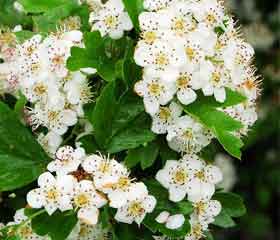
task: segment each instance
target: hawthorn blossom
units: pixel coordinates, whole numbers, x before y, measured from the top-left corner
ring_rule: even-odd
[[[112,187],[120,181],[120,179],[127,179],[129,175],[129,172],[125,166],[113,159],[105,158],[101,156],[94,154],[85,158],[85,159],[82,164],[82,166],[88,173],[92,173],[93,175],[95,185],[97,189],[102,191],[106,193],[112,189]]]
[[[125,10],[124,7],[122,0],[110,0],[101,6],[103,7],[97,11],[93,11],[90,15],[90,20],[89,20],[92,25],[92,31],[96,30],[100,31],[101,35],[104,36],[108,34],[111,38],[116,39],[118,39],[122,37],[124,33],[124,31],[128,31],[132,29],[133,27],[132,23],[128,14]]]
[[[172,99],[174,94],[176,90],[175,86],[170,82],[166,82],[161,80],[158,76],[150,77],[147,74],[143,76],[143,80],[140,81],[136,83],[134,88],[136,92],[138,95],[143,97],[146,111],[147,112],[151,115],[153,115],[157,113],[160,109],[160,105],[165,105]]]
[[[79,209],[77,215],[79,219],[83,222],[87,224],[94,225],[98,222],[99,211],[98,208],[100,208],[106,204],[107,202],[106,198],[95,190],[94,186],[92,182],[93,181],[83,180],[75,184],[73,201],[75,206]]]
[[[221,203],[219,201],[215,200],[210,200],[208,201],[200,201],[193,204],[194,208],[194,212],[197,216],[200,222],[204,223],[205,224],[209,224],[215,221],[215,217],[218,216],[222,209]]]
[[[222,181],[223,176],[221,170],[217,167],[211,164],[207,164],[201,159],[196,155],[185,155],[182,160],[185,165],[191,170],[192,176],[189,182],[188,196],[188,200],[194,202],[201,201],[210,200],[213,195],[215,191],[215,185]]]
[[[212,138],[212,134],[207,130],[199,123],[190,117],[186,115],[181,117],[176,120],[172,126],[168,129],[167,140],[170,147],[174,150],[180,152],[191,153],[195,153],[200,151],[201,149],[209,144]]]
[[[156,200],[154,196],[148,195],[148,193],[146,190],[146,194],[142,197],[129,202],[125,205],[119,208],[118,208],[117,212],[115,216],[115,219],[119,222],[130,224],[131,224],[135,221],[139,226],[144,219],[147,213],[151,213],[154,209],[156,204]]]
[[[40,144],[47,153],[52,157],[54,156],[57,150],[61,144],[63,140],[61,136],[60,135],[55,133],[55,132],[50,131],[45,135],[42,133],[39,134],[37,139]]]
[[[55,156],[55,160],[49,163],[47,167],[50,172],[56,172],[57,175],[65,175],[69,173],[73,172],[77,170],[82,161],[85,156],[85,150],[82,148],[73,149],[71,146],[64,146],[60,148],[59,148]]]
[[[38,181],[38,186],[40,187],[30,191],[27,195],[27,201],[30,206],[35,209],[40,208],[44,208],[50,216],[58,209],[61,211],[71,210],[73,207],[71,202],[73,193],[74,183],[74,179],[71,175],[58,176],[55,178],[50,172],[46,172],[39,176]]]
[[[161,106],[159,110],[152,118],[153,119],[152,124],[151,130],[155,133],[160,134],[165,134],[169,128],[174,122],[176,119],[180,117],[182,113],[182,109],[181,106],[174,102],[170,102],[172,103],[167,107],[168,106]]]

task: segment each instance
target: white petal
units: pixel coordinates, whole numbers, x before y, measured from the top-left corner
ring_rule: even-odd
[[[212,165],[208,165],[205,169],[205,173],[206,177],[210,183],[216,184],[222,181],[223,177],[221,170],[217,167]]]
[[[158,216],[157,216],[155,220],[159,223],[164,224],[162,223],[166,223],[170,215],[170,213],[166,211],[161,212]]]
[[[97,208],[91,208],[89,209],[85,208],[81,208],[78,212],[78,218],[83,222],[90,225],[94,225],[97,224],[98,221],[99,211]]]
[[[189,88],[187,89],[180,90],[177,92],[177,96],[180,102],[186,105],[187,105],[195,101],[197,97],[196,93],[191,89]]]
[[[166,226],[166,228],[170,229],[174,230],[172,229],[177,229],[181,227],[184,223],[185,222],[185,218],[183,214],[175,214],[177,215],[170,216],[167,221]]]
[[[177,202],[178,202],[182,201],[185,197],[187,193],[187,191],[186,187],[182,186],[183,187],[179,186],[181,187],[170,187],[169,192],[169,197],[170,201]]]
[[[216,88],[214,89],[214,93],[215,99],[219,102],[224,102],[226,99],[226,93],[225,88]]]
[[[44,204],[45,200],[42,194],[40,189],[38,188],[39,189],[35,189],[31,191],[27,194],[27,203],[33,208],[41,208]]]
[[[38,179],[38,185],[41,187],[48,187],[56,184],[56,180],[54,176],[50,173],[48,172],[44,172],[46,173],[41,174]]]

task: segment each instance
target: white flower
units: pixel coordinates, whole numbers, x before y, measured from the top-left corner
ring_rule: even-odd
[[[217,167],[211,164],[207,164],[201,159],[196,155],[185,155],[182,160],[184,164],[189,168],[192,173],[191,179],[189,181],[188,200],[193,202],[210,200],[213,195],[215,191],[215,185],[222,181],[223,176],[221,170]]]
[[[97,209],[103,206],[107,203],[107,202],[106,198],[96,191],[93,185],[93,181],[83,180],[75,184],[74,191],[74,204],[78,209],[79,207],[78,214],[78,218],[83,222],[87,224],[94,225],[98,222],[99,210]]]
[[[204,224],[209,224],[215,221],[215,217],[218,216],[222,209],[221,203],[219,201],[215,200],[210,200],[208,201],[203,201],[197,202],[193,204],[194,208],[194,212],[197,216],[200,222]]]
[[[230,72],[222,65],[214,65],[212,69],[209,71],[211,71],[209,81],[205,83],[202,87],[202,90],[205,96],[210,96],[214,94],[215,99],[219,102],[224,102],[226,99],[226,92],[225,87],[229,86],[230,80],[231,82]]]
[[[138,198],[134,200],[119,208],[116,213],[115,218],[118,222],[122,222],[124,223],[131,224],[135,221],[139,226],[147,214],[145,213],[151,213],[154,209],[156,204],[156,200],[154,196],[148,195],[148,192],[146,192],[145,196],[141,198]]]
[[[222,6],[219,1],[215,0],[202,0],[197,2],[197,4],[193,9],[194,17],[197,21],[205,23],[207,26],[213,28],[222,24],[224,19],[224,10]]]
[[[68,102],[72,104],[77,104],[81,103],[85,104],[91,101],[92,93],[88,82],[86,76],[79,72],[75,72],[71,74],[72,78],[73,79],[70,79],[66,82],[64,86],[64,90],[66,93]]]
[[[27,194],[27,201],[29,205],[33,208],[40,208],[44,207],[49,215],[51,215],[58,209],[64,211],[72,209],[72,205],[71,201],[73,193],[74,182],[74,178],[68,175],[55,177],[50,173],[46,172],[39,176],[38,181],[39,188],[34,189]]]
[[[60,148],[59,148],[57,152],[56,153],[55,160],[49,163],[47,167],[47,169],[51,172],[56,172],[57,175],[65,175],[69,173],[73,172],[77,170],[82,161],[85,156],[85,150],[82,148],[73,149],[71,146],[64,146]]]
[[[147,187],[142,182],[136,183],[131,183],[131,180],[127,178],[123,177],[121,178],[120,178],[118,182],[112,186],[112,190],[108,191],[108,197],[110,201],[110,206],[114,208],[119,208],[134,200],[139,199],[146,196],[147,191]]]
[[[185,220],[185,218],[183,214],[180,214],[170,215],[170,213],[165,211],[163,212],[161,212],[155,220],[159,223],[165,224],[166,228],[174,230],[180,228],[184,224]]]
[[[197,95],[193,89],[193,83],[192,74],[188,66],[181,68],[180,71],[178,78],[176,79],[177,95],[178,100],[182,103],[182,104],[187,105],[195,101],[197,97]]]
[[[82,164],[82,166],[86,172],[93,174],[94,182],[97,189],[102,191],[106,193],[111,190],[113,186],[119,182],[120,178],[127,178],[129,174],[129,172],[125,166],[117,162],[116,160],[107,158],[107,159],[97,155],[94,154],[87,157]]]
[[[101,224],[91,225],[86,224],[80,221],[79,221],[68,237],[67,240],[104,240],[111,239],[109,238],[110,236],[108,230],[102,228]]]
[[[136,48],[134,56],[136,63],[140,66],[145,67],[145,71],[147,76],[151,76],[158,75],[162,79],[170,82],[175,81],[179,74],[178,68],[182,66],[187,63],[186,58],[184,51],[183,45],[179,42],[165,41],[157,40],[152,44],[139,44]]]
[[[159,77],[150,77],[146,74],[145,73],[142,80],[136,83],[134,88],[135,88],[136,93],[144,98],[144,103],[146,111],[147,112],[151,115],[153,115],[157,113],[160,109],[160,105],[165,105],[172,99],[174,94],[176,90],[175,86],[170,82],[166,82],[162,81]]]
[[[69,109],[55,110],[48,108],[48,106],[41,106],[40,103],[37,103],[34,108],[35,109],[31,109],[29,119],[30,124],[34,126],[35,130],[38,126],[42,125],[48,128],[49,130],[54,132],[60,135],[62,135],[67,131],[69,126],[74,126],[77,122],[77,113],[74,111]]]
[[[191,232],[185,236],[184,240],[198,240],[202,238],[203,236],[203,232],[207,230],[208,226],[208,225],[199,221],[196,214],[192,214],[190,220],[191,228]]]
[[[124,6],[122,2],[122,0],[108,0],[102,7],[99,11],[91,13],[90,17],[90,21],[92,24],[92,31],[97,30],[99,30],[102,36],[104,36],[108,34],[111,38],[116,39],[118,39],[122,37],[124,33],[124,31],[128,31],[132,29],[133,27],[132,23],[127,12],[124,11]]]
[[[14,216],[14,221],[7,224],[9,226],[17,225],[21,224],[16,230],[17,235],[23,240],[43,240],[48,238],[44,237],[38,235],[33,232],[30,221],[28,221],[28,217],[26,216],[24,212],[24,208],[17,210]],[[25,222],[27,223],[23,224],[21,223]],[[1,230],[1,226],[0,228]],[[1,237],[1,233],[0,235]]]
[[[195,121],[195,120],[188,116],[182,116],[175,121],[174,125],[169,128],[167,138],[169,146],[174,150],[179,152],[194,153],[199,152],[202,148],[206,146],[211,142],[212,134],[207,130],[199,123]]]
[[[233,159],[226,155],[221,153],[220,153],[215,156],[215,160],[214,164],[219,167],[224,177],[222,181],[217,186],[218,188],[222,188],[225,191],[230,191],[234,186],[237,181],[237,175],[235,167],[233,163]]]
[[[52,158],[61,144],[63,140],[62,137],[54,132],[49,132],[45,135],[42,133],[40,133],[37,139],[40,144],[47,153],[48,153]]]
[[[238,84],[242,83],[246,75],[246,71],[254,55],[254,50],[249,44],[242,41],[243,40],[237,40],[233,39],[229,41],[227,45],[223,51],[223,56],[222,56],[224,61],[225,67],[230,70],[232,80],[234,84]]]
[[[189,183],[191,178],[189,170],[187,164],[185,164],[185,162],[173,160],[168,160],[166,163],[165,167],[156,174],[156,180],[160,182],[164,187],[168,189],[169,193],[169,198],[171,201],[178,202],[184,199],[187,193],[189,188],[191,187]]]
[[[156,114],[152,116],[153,121],[152,122],[152,126],[151,130],[155,133],[160,134],[165,134],[170,126],[174,123],[175,119],[177,119],[182,114],[182,110],[181,106],[174,102],[170,102],[172,103],[167,107],[168,106],[162,106]]]

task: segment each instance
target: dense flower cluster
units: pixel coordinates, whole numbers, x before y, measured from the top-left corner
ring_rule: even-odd
[[[99,209],[108,203],[110,207],[117,209],[115,217],[117,221],[131,224],[134,220],[138,225],[142,222],[146,214],[152,212],[156,204],[156,199],[148,193],[147,187],[141,182],[136,182],[130,178],[128,169],[122,164],[113,159],[107,158],[97,155],[86,155],[84,149],[80,148],[74,149],[69,146],[65,146],[58,149],[55,160],[49,163],[48,168],[49,172],[45,172],[39,177],[38,182],[39,187],[28,193],[27,198],[28,204],[33,208],[44,208],[51,215],[57,210],[63,211],[77,209],[78,218],[84,223],[94,225],[98,223]],[[56,173],[54,177],[50,172]]]
[[[215,0],[192,1],[188,0],[144,0],[144,6],[147,11],[140,14],[139,19],[142,37],[136,48],[134,58],[137,64],[144,68],[143,79],[135,84],[135,92],[143,98],[146,111],[153,118],[152,131],[158,134],[167,134],[167,140],[170,148],[184,155],[180,161],[168,160],[165,167],[157,173],[156,178],[169,192],[169,200],[176,202],[182,201],[186,197],[192,202],[195,210],[190,219],[191,231],[184,239],[189,240],[200,239],[210,223],[214,222],[214,217],[220,213],[221,205],[217,200],[210,200],[215,192],[215,187],[222,179],[222,172],[217,166],[207,164],[195,154],[208,145],[213,137],[212,133],[190,116],[183,114],[182,105],[189,105],[197,100],[197,91],[201,91],[206,96],[213,96],[217,102],[225,102],[227,98],[227,88],[240,93],[247,98],[246,102],[235,106],[220,109],[242,123],[244,127],[236,134],[246,134],[249,128],[257,120],[256,107],[256,99],[259,93],[258,78],[255,74],[255,70],[251,65],[254,52],[253,48],[241,38],[232,18],[225,13],[222,3]],[[170,215],[168,212],[163,212],[158,216],[157,221],[164,224],[168,227]],[[174,221],[176,228],[181,227],[185,220],[180,216],[175,216]]]
[[[2,52],[4,63],[0,64],[0,74],[4,83],[9,86],[10,92],[15,92],[19,89],[31,104],[30,108],[26,111],[27,117],[27,121],[35,131],[40,126],[46,127],[48,131],[47,135],[39,134],[39,141],[50,154],[54,154],[57,148],[62,142],[61,136],[67,131],[68,127],[75,125],[79,117],[83,117],[83,104],[88,103],[91,99],[92,93],[85,74],[81,72],[70,72],[66,67],[66,63],[67,59],[70,55],[70,50],[72,46],[82,46],[82,32],[75,30],[67,32],[61,31],[44,38],[40,35],[36,35],[23,43],[9,48],[5,47]]]
[[[138,43],[134,56],[136,63],[144,68],[143,80],[135,84],[135,91],[144,98],[144,102],[147,112],[156,118],[157,123],[159,116],[167,126],[180,115],[177,111],[171,118],[171,113],[165,106],[174,100],[175,95],[179,104],[188,105],[197,100],[197,91],[201,90],[205,96],[213,95],[217,102],[223,102],[227,99],[226,89],[228,88],[241,93],[247,97],[247,102],[224,110],[229,114],[243,123],[245,128],[240,132],[246,135],[247,129],[257,120],[256,107],[256,100],[259,90],[258,78],[255,74],[255,70],[251,65],[254,52],[253,48],[241,38],[232,18],[225,14],[224,8],[221,2],[214,0],[191,1],[187,0],[153,1],[146,0],[144,4],[149,12],[142,12],[139,17],[142,38]],[[166,133],[162,130],[153,129],[157,133]],[[207,143],[205,138],[201,143],[204,147]]]
[[[92,11],[90,15],[90,22],[92,25],[92,31],[96,31],[96,30],[100,31],[102,36],[108,35],[114,39],[118,39],[122,37],[125,31],[132,30],[133,26],[128,14],[124,9],[124,5],[122,0],[110,0],[103,4],[100,0],[95,0],[93,1],[87,1],[88,5],[92,6]]]

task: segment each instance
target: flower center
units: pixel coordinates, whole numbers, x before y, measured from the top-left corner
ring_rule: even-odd
[[[202,181],[205,181],[206,179],[206,177],[204,171],[199,171],[195,174],[195,178],[196,177]]]
[[[169,108],[165,107],[161,107],[159,112],[159,116],[161,120],[166,121],[171,117],[171,112]]]
[[[169,64],[169,60],[166,54],[162,53],[158,53],[156,56],[156,60],[155,60],[157,65],[161,66],[165,66]]]
[[[88,194],[84,193],[82,194],[80,194],[74,198],[75,205],[79,207],[81,207],[86,206],[89,202],[89,198]]]
[[[195,224],[197,225],[192,226],[192,232],[196,239],[200,239],[202,235],[202,226],[199,224]]]
[[[218,84],[221,80],[221,73],[217,72],[213,72],[215,73],[212,73],[212,81],[214,85]]]
[[[181,89],[189,87],[188,86],[190,81],[190,77],[186,74],[184,75],[183,75],[178,78],[176,84],[177,82],[177,88]]]
[[[129,206],[128,211],[129,215],[136,216],[134,217],[142,215],[145,211],[145,210],[142,206],[141,202],[135,201]]]
[[[29,56],[31,56],[34,52],[36,48],[36,47],[32,45],[26,48],[26,54]]]
[[[110,28],[116,28],[117,24],[117,17],[113,16],[108,16],[105,20],[105,25]]]
[[[193,134],[191,130],[187,130],[183,133],[183,137],[187,140],[189,140],[193,138]]]
[[[146,43],[148,44],[152,44],[157,38],[157,37],[156,33],[152,31],[147,31],[149,32],[145,32],[143,35],[143,38]]]
[[[53,121],[57,119],[59,114],[59,112],[55,111],[51,111],[49,112],[48,113],[48,117],[49,121]]]
[[[193,60],[195,56],[195,52],[193,48],[189,47],[185,47],[187,48],[185,50],[186,54],[191,61]]]
[[[184,19],[177,19],[174,24],[173,29],[177,32],[175,33],[181,34],[185,31],[186,27],[185,29],[185,23]]]
[[[30,68],[33,73],[38,71],[40,68],[40,64],[37,62],[33,62],[30,67]]]
[[[148,87],[150,94],[154,96],[158,96],[160,95],[162,90],[162,86],[160,84],[154,83],[152,83],[148,85]]]
[[[53,189],[48,190],[47,192],[47,196],[46,196],[48,200],[53,200],[53,201],[57,199],[59,195],[58,191],[57,190],[53,188]]]
[[[195,209],[198,215],[202,215],[205,211],[206,207],[206,204],[205,203],[200,201],[201,202],[196,203],[195,205]]]
[[[212,24],[216,22],[216,19],[214,15],[212,14],[208,14],[206,17],[206,21],[210,24]]]
[[[188,176],[186,172],[182,169],[179,170],[174,173],[173,179],[174,177],[174,182],[177,184],[184,184],[187,180]]]
[[[64,56],[62,55],[55,55],[53,59],[52,58],[52,63],[55,65],[63,65],[64,63]]]
[[[36,95],[40,96],[44,95],[47,91],[47,87],[42,83],[38,83],[34,88],[35,89],[33,89],[36,94]]]

